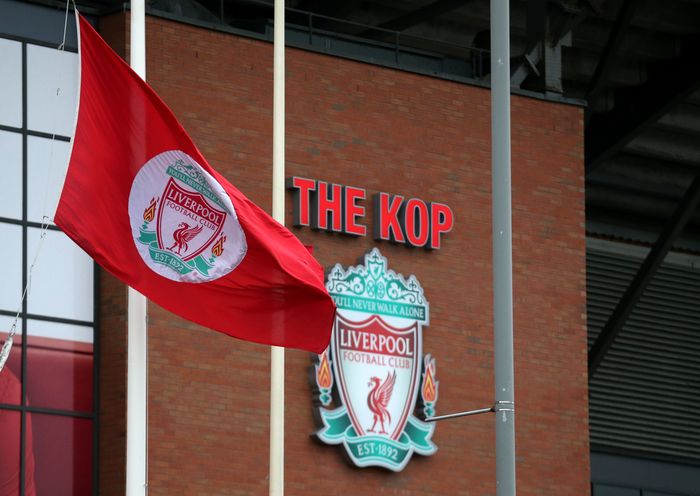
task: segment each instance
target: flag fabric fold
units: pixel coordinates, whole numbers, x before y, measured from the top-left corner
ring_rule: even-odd
[[[68,170],[54,222],[105,269],[162,307],[186,319],[240,339],[321,353],[329,341],[335,306],[324,285],[323,268],[293,234],[253,203],[208,164],[175,117],[154,91],[113,52],[81,15],[79,19],[80,66],[81,70],[78,117]]]

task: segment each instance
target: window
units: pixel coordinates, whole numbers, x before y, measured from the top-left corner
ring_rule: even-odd
[[[0,174],[0,259],[3,265],[0,289],[0,343],[5,341],[18,308],[20,317],[11,355],[0,377],[0,496],[43,495],[95,495],[96,434],[95,267],[91,259],[52,224],[41,241],[43,215],[53,215],[66,169],[75,118],[78,58],[76,51],[62,51],[16,36],[11,39],[0,34],[0,64],[4,73],[0,81]],[[39,243],[43,245],[33,269],[31,292],[20,306],[21,297]]]

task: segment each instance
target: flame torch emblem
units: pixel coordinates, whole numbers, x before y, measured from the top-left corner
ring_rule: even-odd
[[[435,413],[435,403],[437,399],[438,391],[438,383],[435,379],[436,367],[434,357],[433,359],[429,353],[424,358],[424,365],[423,384],[421,390],[421,394],[424,405],[424,412],[426,417],[432,417]]]
[[[152,198],[150,204],[144,210],[143,215],[143,219],[145,223],[149,223],[153,221],[155,217],[156,209],[158,198]]]
[[[316,377],[316,381],[319,392],[319,401],[324,406],[328,406],[331,402],[331,395],[333,384],[333,376],[330,367],[330,361],[328,358],[328,350],[326,349],[319,357],[318,364],[315,365]]]
[[[211,250],[213,258],[214,257],[219,257],[223,254],[224,248],[224,244],[226,240],[226,236],[222,235],[219,239],[214,245]]]

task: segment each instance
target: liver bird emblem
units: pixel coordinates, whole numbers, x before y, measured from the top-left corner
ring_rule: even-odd
[[[372,387],[367,398],[367,403],[369,408],[373,415],[374,423],[368,432],[375,432],[376,425],[379,421],[381,429],[378,434],[387,434],[385,427],[385,422],[387,422],[387,427],[391,422],[391,417],[387,407],[391,398],[396,378],[396,370],[393,373],[387,372],[387,376],[382,383],[378,377],[371,377],[368,386]]]
[[[191,227],[186,222],[181,222],[173,233],[174,244],[167,249],[180,255],[182,250],[188,251],[188,242],[197,236],[202,230],[202,225]]]

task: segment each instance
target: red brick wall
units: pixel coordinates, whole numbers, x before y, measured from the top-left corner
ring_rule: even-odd
[[[120,496],[125,494],[126,428],[127,320],[127,287],[104,270],[100,270],[99,289],[100,293],[99,332],[99,447],[98,451],[99,475],[97,486],[101,495],[108,496]],[[124,16],[120,14],[100,18],[98,25],[101,34],[122,57],[126,51],[125,41],[129,38]]]
[[[483,89],[289,48],[287,54],[287,173],[365,188],[369,196],[380,190],[449,204],[456,216],[455,229],[443,238],[443,249],[431,252],[360,238],[295,229],[324,265],[353,264],[371,247],[378,246],[396,272],[417,275],[431,304],[431,325],[424,330],[424,350],[436,357],[440,393],[438,413],[488,406],[493,402],[490,194],[489,92]],[[586,495],[589,490],[585,309],[585,273],[582,109],[516,96],[513,100],[513,200],[518,491],[522,495]],[[150,494],[262,494],[267,493],[269,377],[269,351],[267,347],[240,342],[190,324],[151,304],[149,308],[150,409],[149,452]],[[271,201],[272,45],[154,18],[148,18],[148,80],[182,122],[208,160],[250,198],[269,211]],[[377,469],[353,469],[343,461],[340,448],[313,443],[312,398],[307,380],[308,352],[288,351],[286,371],[286,494],[454,494],[485,495],[495,493],[494,417],[482,416],[439,423],[433,438],[440,450],[431,458],[415,456],[400,475]],[[371,202],[367,200],[367,218],[371,219]]]

